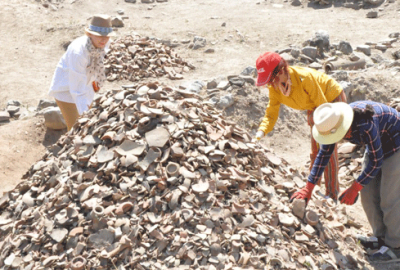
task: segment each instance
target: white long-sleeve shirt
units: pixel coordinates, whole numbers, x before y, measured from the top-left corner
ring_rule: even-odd
[[[83,36],[76,39],[69,45],[67,50],[58,63],[56,68],[48,94],[58,100],[69,103],[75,103],[79,114],[81,114],[88,109],[94,98],[95,93],[92,84],[95,78],[87,76],[87,68],[90,63],[90,57],[89,52],[86,47],[86,42],[89,37]],[[108,43],[106,46],[106,52],[108,49]]]

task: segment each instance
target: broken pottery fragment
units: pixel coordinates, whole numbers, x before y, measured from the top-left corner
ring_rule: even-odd
[[[292,208],[293,214],[301,219],[303,219],[306,211],[306,204],[305,200],[301,199],[294,199],[292,203]]]
[[[318,214],[315,212],[311,210],[307,210],[305,217],[306,220],[309,225],[314,226],[318,223],[319,219]]]

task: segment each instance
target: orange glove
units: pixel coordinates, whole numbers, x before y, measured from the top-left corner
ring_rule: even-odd
[[[92,85],[94,92],[98,92],[100,89],[100,88],[97,82],[93,81],[92,84]]]
[[[307,182],[306,186],[301,189],[293,194],[290,199],[290,203],[291,202],[295,199],[305,199],[307,205],[308,202],[311,198],[312,192],[315,186],[315,184],[311,184],[313,183],[307,181]]]
[[[355,181],[351,186],[351,187],[347,189],[340,195],[339,199],[341,203],[349,205],[353,205],[357,200],[358,198],[358,194],[363,188],[363,186],[357,182]]]

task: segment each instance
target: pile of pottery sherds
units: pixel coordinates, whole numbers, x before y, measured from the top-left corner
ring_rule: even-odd
[[[139,35],[133,34],[120,37],[113,41],[110,46],[110,50],[107,54],[104,61],[107,78],[108,81],[121,80],[126,80],[136,82],[146,78],[156,78],[166,76],[170,79],[175,80],[183,78],[183,73],[187,72],[196,67],[185,61],[174,52],[171,47],[148,37],[142,37]]]
[[[97,97],[91,109],[81,117],[71,131],[62,136],[56,144],[52,145],[40,161],[32,165],[19,184],[0,199],[0,268],[5,269],[265,269],[369,269],[362,249],[354,239],[354,234],[365,233],[350,216],[345,207],[323,197],[317,186],[311,201],[306,205],[301,199],[289,204],[290,195],[305,184],[306,175],[295,169],[271,150],[253,141],[246,130],[226,119],[212,106],[193,93],[155,83],[126,85]]]

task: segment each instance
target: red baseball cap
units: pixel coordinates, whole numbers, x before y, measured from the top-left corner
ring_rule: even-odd
[[[271,77],[273,71],[283,58],[278,54],[273,52],[264,52],[266,53],[262,54],[257,58],[256,63],[256,67],[258,76],[256,85],[258,86],[262,86],[266,84],[270,81]]]

